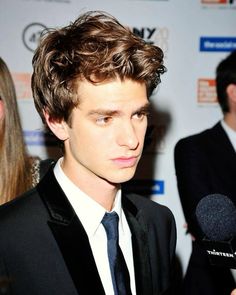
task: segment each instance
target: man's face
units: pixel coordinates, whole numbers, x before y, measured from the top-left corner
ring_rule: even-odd
[[[142,84],[129,80],[122,81],[117,80],[110,82],[98,85],[94,85],[86,81],[80,82],[78,92],[80,99],[80,105],[72,111],[72,117],[71,126],[65,125],[68,137],[65,141],[65,148],[64,167],[69,175],[78,175],[78,179],[82,178],[88,181],[95,180],[104,180],[116,184],[127,181],[133,177],[142,152],[147,124],[147,116],[149,103],[147,97],[145,84]]]

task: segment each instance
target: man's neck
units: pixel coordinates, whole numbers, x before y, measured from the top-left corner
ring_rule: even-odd
[[[225,113],[224,118],[225,123],[232,129],[235,131],[236,131],[236,115],[233,113]]]
[[[94,175],[92,175],[89,177],[80,171],[80,173],[75,173],[75,171],[71,172],[64,163],[66,162],[62,161],[61,166],[61,167],[63,171],[72,182],[82,191],[91,198],[98,203],[108,211],[111,211],[113,207],[116,195],[120,187],[120,184],[116,184],[110,183],[107,181]]]

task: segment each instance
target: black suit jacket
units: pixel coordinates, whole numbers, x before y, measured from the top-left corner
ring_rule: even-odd
[[[220,268],[218,269],[210,267],[207,256],[200,243],[203,235],[195,217],[195,212],[198,202],[204,197],[210,194],[217,193],[228,196],[236,205],[236,154],[230,141],[219,121],[215,126],[200,133],[182,139],[176,144],[174,155],[178,190],[189,232],[197,239],[193,244],[193,249],[186,275],[188,290],[183,294],[209,294],[207,295],[215,294],[231,294],[228,290],[233,289],[234,284],[229,270]],[[227,284],[228,288],[224,289]]]
[[[85,295],[105,295],[104,290],[96,266],[85,230],[56,180],[52,168],[37,186],[37,187],[11,202],[2,206],[0,210],[0,278],[8,280],[9,294],[20,295]],[[122,203],[132,234],[132,238],[137,294],[142,295],[157,294],[170,294],[172,270],[171,266],[174,256],[176,237],[175,224],[173,216],[169,209],[151,201],[135,195],[122,195]]]

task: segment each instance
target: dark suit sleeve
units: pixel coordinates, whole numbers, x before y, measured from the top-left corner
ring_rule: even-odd
[[[195,217],[195,212],[197,204],[200,200],[211,192],[209,177],[208,157],[201,139],[198,135],[183,139],[178,142],[175,147],[174,154],[174,158],[178,189],[181,202],[185,218],[188,225],[188,231],[196,237],[202,238],[202,233],[198,224]]]
[[[5,264],[3,258],[0,258],[0,295],[10,295],[11,293],[10,286],[11,288],[11,278],[10,278]]]

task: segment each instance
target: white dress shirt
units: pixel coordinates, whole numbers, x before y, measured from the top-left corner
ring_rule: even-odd
[[[228,136],[230,141],[233,146],[235,151],[236,151],[236,131],[234,130],[226,124],[224,120],[221,120],[221,124],[223,128]]]
[[[72,206],[81,222],[87,234],[93,254],[100,277],[106,294],[110,295],[114,294],[111,275],[110,273],[109,262],[107,252],[107,235],[101,221],[106,211],[101,205],[83,192],[66,176],[62,169],[60,164],[63,158],[60,158],[54,168],[54,173],[57,180]],[[133,255],[131,238],[131,234],[125,215],[121,206],[121,189],[117,193],[112,211],[116,211],[119,217],[119,244],[121,248],[130,274],[131,290],[133,295],[136,295],[135,286],[135,281],[133,259]]]

